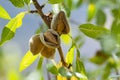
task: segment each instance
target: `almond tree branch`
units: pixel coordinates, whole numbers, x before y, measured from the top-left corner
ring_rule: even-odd
[[[44,15],[43,10],[42,12],[42,7],[43,9],[44,5],[40,6],[37,0],[32,0],[34,5],[38,12],[41,17],[48,27],[50,28],[51,22],[51,18],[50,20],[49,16]]]
[[[45,16],[42,10],[42,9],[44,6],[45,5],[40,6],[37,0],[32,0],[36,9],[38,10],[36,11],[31,11],[31,13],[33,13],[38,12],[41,17],[48,27],[51,28],[51,23],[52,17],[51,16],[52,14],[51,13],[47,16],[46,14]],[[68,67],[69,66],[65,61],[64,57],[61,47],[61,45],[58,49],[61,60],[61,61],[63,65],[63,66]]]

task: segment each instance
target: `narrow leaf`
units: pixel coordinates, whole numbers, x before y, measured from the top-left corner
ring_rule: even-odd
[[[43,73],[43,66],[42,68],[43,60],[44,59],[43,56],[40,56],[39,63],[38,61],[37,69],[39,76],[40,80],[44,80]]]
[[[80,52],[77,48],[76,50],[77,54],[77,58],[81,59],[80,58]]]
[[[91,58],[90,57],[90,61],[96,64],[102,64],[107,60],[109,56],[107,55],[102,51],[97,51],[95,56]]]
[[[47,67],[48,71],[52,73],[53,74],[57,75],[58,74],[58,70],[55,65],[49,63],[48,65],[47,63]]]
[[[38,55],[33,55],[29,50],[22,59],[21,63],[20,61],[20,66],[19,70],[22,71],[28,67],[37,59]]]
[[[76,4],[76,8],[77,8],[82,4],[83,0],[77,0]]]
[[[87,14],[87,21],[91,21],[94,17],[96,13],[96,8],[95,4],[91,3],[90,5],[89,3]]]
[[[102,49],[106,54],[111,55],[111,53],[114,53],[112,52],[116,50],[116,45],[117,41],[116,41],[115,37],[110,34],[108,35],[101,36],[103,37],[99,40],[101,40],[101,45]]]
[[[30,0],[24,0],[24,2],[28,5],[30,2]]]
[[[119,19],[115,19],[112,24],[111,31],[112,33],[115,37],[119,45],[120,45],[120,23]]]
[[[68,44],[66,45],[70,44],[71,40],[72,41],[70,37],[68,36],[70,35],[62,34],[61,37],[62,41],[66,44]]]
[[[67,78],[59,75],[57,76],[57,80],[67,80]]]
[[[82,61],[81,62],[79,58],[77,58],[76,61],[76,72],[86,75],[86,73],[84,65]]]
[[[76,73],[74,73],[76,77],[77,77],[81,80],[89,80],[86,78],[88,77],[83,74],[75,72]]]
[[[10,20],[8,19],[12,19],[11,18],[7,11],[0,5],[0,18],[6,19]]]
[[[73,77],[72,75],[71,80],[79,80],[74,76]]]
[[[102,79],[103,80],[107,80],[111,72],[112,67],[111,67],[110,63],[108,63],[103,70]]]
[[[37,68],[39,70],[41,70],[43,61],[43,58],[44,60],[43,56],[40,56],[40,57]]]
[[[71,12],[71,11],[67,5],[64,5],[65,10],[68,18],[69,16],[70,18]]]
[[[73,0],[66,0],[66,2],[70,10],[72,10],[73,4]]]
[[[119,28],[120,24],[119,20],[115,19],[117,20],[114,20],[111,28],[111,32],[116,35],[120,35],[120,26]]]
[[[9,71],[8,72],[7,80],[21,80],[21,76],[20,75],[16,70],[12,69]]]
[[[109,33],[109,29],[108,31],[106,28],[93,25],[94,24],[81,24],[83,25],[79,25],[81,26],[79,27],[82,32],[87,36],[95,39],[99,38],[104,35],[108,33]]]
[[[9,21],[7,25],[6,24],[2,32],[0,45],[1,45],[7,41],[13,38],[15,34],[17,28],[19,28],[22,24],[22,20],[24,17],[26,13],[27,12],[22,12],[20,13],[14,18]]]
[[[57,4],[63,2],[63,0],[49,0],[47,1],[51,4]]]
[[[60,67],[59,69],[59,73],[64,77],[66,77],[70,78],[72,75],[71,71],[70,73],[69,70],[64,67]]]
[[[120,19],[120,9],[118,8],[114,9],[113,8],[112,13],[114,18],[116,19]]]
[[[75,46],[72,46],[69,50],[66,56],[66,61],[68,64],[72,64],[74,58],[74,54]]]
[[[9,0],[14,6],[19,8],[24,7],[24,0]]]
[[[98,10],[97,12],[96,19],[96,23],[101,26],[103,26],[104,25],[106,20],[106,16],[104,12],[102,10]]]

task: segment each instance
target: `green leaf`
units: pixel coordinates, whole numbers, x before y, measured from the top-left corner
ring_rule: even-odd
[[[0,5],[0,18],[6,19],[10,20],[8,19],[12,19],[11,18],[7,11]]]
[[[44,60],[43,56],[40,56],[40,57],[37,68],[39,70],[41,70],[43,61],[43,58]]]
[[[79,49],[76,49],[77,54],[77,58],[80,58],[80,53]]]
[[[76,4],[76,8],[77,8],[82,4],[83,0],[77,0]]]
[[[37,59],[38,55],[33,55],[29,50],[22,59],[22,62],[21,60],[19,70],[22,71],[28,67]]]
[[[72,64],[74,58],[74,54],[75,46],[72,46],[69,50],[66,56],[66,61],[68,64]]]
[[[109,63],[108,63],[103,70],[104,71],[102,75],[102,80],[107,80],[111,72],[111,68],[112,69]]]
[[[74,72],[74,75],[80,79],[81,80],[88,80],[86,74],[85,68],[83,63],[78,56],[76,59],[76,72]]]
[[[112,13],[114,18],[116,19],[120,19],[120,9],[118,8],[114,9],[113,8]]]
[[[19,8],[24,7],[24,0],[10,0],[10,1],[14,6]]]
[[[14,37],[15,33],[8,28],[6,27],[5,26],[2,32],[2,35],[0,43],[0,46],[4,45],[2,44]]]
[[[58,73],[58,70],[56,66],[50,63],[46,65],[49,72],[50,72],[55,75],[59,74]]]
[[[67,6],[68,6],[70,10],[72,10],[73,4],[73,0],[66,0]]]
[[[66,12],[68,18],[69,16],[70,18],[71,12],[71,11],[68,6],[64,5],[64,8]]]
[[[57,4],[63,2],[63,0],[49,0],[47,1],[51,4]]]
[[[119,28],[120,24],[120,23],[119,19],[115,19],[117,20],[114,20],[111,28],[111,32],[116,35],[120,35],[120,26]]]
[[[93,25],[94,24],[81,24],[83,25],[79,25],[81,26],[79,27],[82,32],[87,36],[95,39],[99,38],[104,35],[108,33],[109,33],[109,29],[108,31],[106,28]]]
[[[86,75],[80,73],[74,72],[74,75],[81,80],[88,80],[87,77],[88,76],[84,76]]]
[[[37,71],[39,75],[40,80],[44,80],[43,73],[43,66],[42,68],[43,58],[44,60],[43,56],[40,56],[40,57],[37,67]]]
[[[102,52],[104,51],[97,51],[95,56],[91,58],[90,57],[90,61],[96,64],[102,64],[107,60],[109,56],[104,53]]]
[[[91,3],[90,3],[88,7],[87,16],[87,21],[91,21],[94,17],[96,13],[96,8],[95,4]]]
[[[101,26],[103,26],[104,25],[106,20],[106,16],[104,12],[102,10],[98,10],[97,12],[96,19],[96,23]]]
[[[69,70],[64,67],[60,67],[59,69],[59,73],[64,77],[71,77],[72,75],[71,71],[70,73]]]
[[[108,35],[106,35],[102,36],[101,40],[100,38],[101,42],[102,49],[106,54],[111,55],[113,52],[114,51],[116,50],[116,45],[117,41],[116,41],[115,37],[110,34]]]
[[[86,73],[84,65],[82,61],[81,62],[79,58],[77,58],[76,61],[76,72],[86,75]]]
[[[68,18],[69,17],[70,17],[71,12],[73,4],[72,2],[71,4],[69,3],[73,1],[72,0],[68,1],[70,0],[64,0],[63,5],[62,5],[66,12]]]
[[[112,33],[115,37],[119,45],[120,45],[120,20],[119,22],[120,19],[115,19],[112,24],[111,31]]]
[[[120,52],[119,50],[116,54],[119,58],[120,56]]]
[[[89,0],[90,3],[96,3],[98,1],[96,0]]]
[[[13,38],[15,34],[17,28],[19,28],[22,24],[22,20],[24,17],[26,13],[27,12],[22,12],[20,13],[14,18],[9,21],[7,25],[5,25],[4,29],[3,29],[1,38],[0,45],[1,45],[7,41]]]
[[[30,0],[24,0],[24,2],[28,5],[30,2]]]

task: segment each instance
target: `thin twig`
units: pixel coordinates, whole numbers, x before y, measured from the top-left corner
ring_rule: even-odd
[[[36,10],[30,10],[29,13],[38,13],[38,11]]]
[[[41,17],[48,27],[50,28],[51,22],[51,18],[50,20],[49,16],[44,15],[43,10],[42,12],[42,8],[45,6],[41,5],[43,6],[40,6],[37,0],[32,0],[34,4],[34,5],[38,12]]]
[[[61,57],[61,61],[63,66],[68,67],[67,63],[65,61],[64,57],[61,46],[58,48],[58,49],[60,57]]]

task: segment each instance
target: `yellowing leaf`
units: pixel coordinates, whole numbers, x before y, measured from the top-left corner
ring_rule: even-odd
[[[57,80],[67,80],[67,78],[59,75],[57,76]]]
[[[22,71],[28,67],[37,59],[38,55],[34,55],[29,51],[28,51],[23,58],[20,64],[20,66],[19,70]]]
[[[91,3],[90,5],[89,3],[88,10],[88,16],[87,20],[89,21],[95,16],[96,12],[96,8],[95,4]]]
[[[75,46],[72,46],[68,52],[66,56],[66,61],[68,64],[72,64],[74,57],[74,52]]]
[[[18,14],[18,16],[17,14],[15,18],[11,19],[11,21],[9,21],[9,23],[5,26],[9,28],[14,32],[16,32],[14,31],[22,25],[22,20],[27,12],[22,12]]]
[[[22,24],[22,20],[24,17],[26,13],[27,12],[22,12],[20,13],[16,16],[16,17],[11,19],[8,23],[9,24],[5,25],[4,29],[3,29],[1,38],[0,45],[1,45],[7,41],[13,38],[17,28],[19,28]]]
[[[8,19],[12,19],[11,18],[6,10],[0,5],[0,18]]]
[[[6,80],[21,80],[21,78],[18,72],[14,70],[10,70],[8,73],[8,78],[7,76],[8,79]]]
[[[58,69],[61,67],[62,67],[62,62],[61,61],[56,65]]]
[[[69,35],[63,34],[61,36],[62,41],[66,44],[70,44],[71,40],[72,41]]]
[[[57,76],[57,80],[67,80],[67,78],[59,75]],[[73,76],[69,79],[72,80],[79,80],[74,76]]]
[[[79,80],[74,76],[72,76],[70,80]]]

